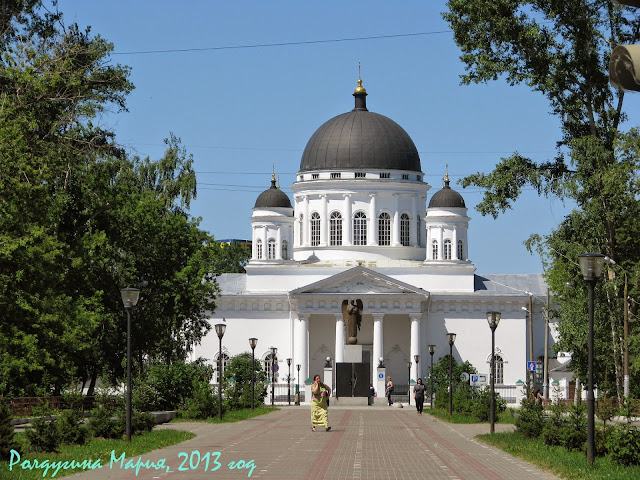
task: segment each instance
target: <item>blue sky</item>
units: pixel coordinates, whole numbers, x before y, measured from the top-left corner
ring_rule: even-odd
[[[461,87],[458,76],[465,71],[452,35],[440,14],[445,8],[445,0],[390,2],[377,1],[325,2],[119,1],[59,0],[66,23],[78,22],[115,44],[112,60],[132,67],[131,78],[136,87],[128,102],[129,113],[108,113],[100,121],[115,131],[117,140],[135,154],[157,158],[163,153],[163,140],[173,131],[194,156],[198,182],[198,198],[192,203],[191,214],[202,218],[201,227],[220,238],[250,238],[250,214],[257,195],[268,187],[273,163],[284,191],[289,195],[304,147],[315,130],[328,119],[353,108],[352,93],[358,77],[358,61],[362,61],[362,76],[369,109],[394,119],[409,133],[418,148],[426,181],[433,187],[428,197],[440,189],[447,164],[453,182],[470,173],[491,171],[500,158],[517,151],[538,161],[552,158],[560,134],[557,120],[549,115],[545,98],[522,87],[509,87],[504,81]],[[464,189],[452,183],[465,199],[470,215],[469,254],[479,273],[531,273],[543,271],[539,258],[528,253],[522,243],[533,233],[545,234],[561,221],[570,206],[557,199],[540,199],[529,189],[511,211],[496,219],[481,216],[474,208],[482,196],[477,188]],[[267,47],[218,49],[169,53],[130,53],[138,52],[313,41],[430,32],[417,36]],[[632,96],[629,112],[638,111],[638,99]]]

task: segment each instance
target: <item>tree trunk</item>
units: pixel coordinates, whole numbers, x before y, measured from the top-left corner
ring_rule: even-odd
[[[97,373],[95,370],[91,375],[91,379],[89,387],[87,391],[87,396],[89,397],[94,396],[96,382],[97,380]]]

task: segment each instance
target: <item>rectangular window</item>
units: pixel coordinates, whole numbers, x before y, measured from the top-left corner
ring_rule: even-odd
[[[355,174],[355,178],[364,178],[366,177],[366,173],[364,172],[356,172]]]
[[[403,174],[402,177],[402,179],[407,180],[409,179],[409,175],[407,174]]]
[[[379,178],[390,178],[390,173],[380,173],[379,176]]]
[[[319,175],[318,173],[314,173],[313,175],[312,173],[312,179],[319,179]]]
[[[341,177],[341,173],[331,173],[330,175],[332,179],[342,178]]]

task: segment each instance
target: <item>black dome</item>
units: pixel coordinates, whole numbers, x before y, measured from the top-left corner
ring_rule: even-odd
[[[292,206],[289,197],[277,187],[275,177],[272,177],[271,183],[271,187],[260,194],[257,199],[254,208],[277,208],[281,207],[286,208],[292,208]]]
[[[442,189],[434,194],[429,203],[429,208],[436,207],[453,208],[466,208],[463,197],[456,191],[450,188],[448,174],[445,179],[445,184]]]
[[[327,121],[313,134],[306,146],[300,164],[300,171],[346,169],[359,169],[364,168],[417,171],[421,171],[419,154],[412,140],[405,130],[390,118],[367,110],[364,87],[359,86],[354,94],[356,98],[356,108],[350,112],[339,115]]]

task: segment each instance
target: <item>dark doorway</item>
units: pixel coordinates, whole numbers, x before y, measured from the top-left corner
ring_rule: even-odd
[[[338,397],[369,397],[369,384],[371,381],[370,363],[336,363],[336,391]]]

